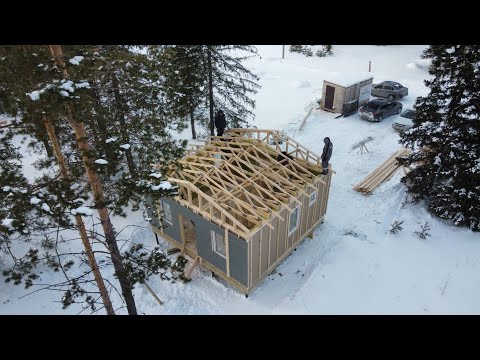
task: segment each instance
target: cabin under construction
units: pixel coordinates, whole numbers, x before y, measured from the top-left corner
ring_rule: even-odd
[[[179,162],[180,166],[169,175],[168,181],[178,187],[178,195],[172,198],[163,198],[156,204],[158,217],[152,223],[153,231],[194,260],[192,265],[201,264],[247,295],[291,253],[323,221],[327,208],[332,171],[331,166],[327,175],[322,175],[321,158],[282,132],[271,130],[245,129],[229,129],[222,137],[212,136],[201,145],[194,145]]]

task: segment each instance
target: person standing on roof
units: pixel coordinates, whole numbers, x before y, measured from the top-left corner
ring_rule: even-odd
[[[224,112],[222,110],[218,110],[218,111],[215,117],[215,126],[217,130],[217,136],[222,136],[224,132],[226,125],[226,121]]]
[[[327,175],[328,173],[328,169],[329,161],[332,155],[333,149],[333,145],[329,137],[325,137],[324,140],[325,145],[321,156],[322,162],[323,175]]]

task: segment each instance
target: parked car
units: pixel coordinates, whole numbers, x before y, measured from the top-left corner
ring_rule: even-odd
[[[376,99],[371,101],[367,104],[359,109],[359,114],[361,118],[370,121],[381,122],[384,118],[394,114],[399,114],[402,110],[402,104],[397,101],[392,101],[381,99]]]
[[[390,100],[398,99],[408,95],[408,89],[402,85],[396,82],[390,81],[385,81],[378,84],[373,84],[372,86],[371,95],[373,96],[387,98]]]
[[[397,131],[402,132],[409,130],[413,125],[413,121],[416,117],[416,113],[415,111],[411,109],[407,109],[396,119],[395,120],[392,125],[393,129]]]

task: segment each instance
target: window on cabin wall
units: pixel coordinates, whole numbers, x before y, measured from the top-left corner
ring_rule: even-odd
[[[318,192],[314,191],[310,194],[309,199],[309,207],[311,207],[316,201],[316,197],[317,193]]]
[[[211,235],[212,251],[216,253],[224,258],[226,258],[226,250],[225,237],[222,235],[212,230],[211,231]]]
[[[163,201],[162,202],[163,216],[163,220],[164,220],[171,225],[173,224],[173,222],[171,210],[170,204],[167,203]]]
[[[298,228],[299,220],[300,206],[298,205],[293,211],[290,215],[289,220],[289,231],[288,235],[290,235]]]

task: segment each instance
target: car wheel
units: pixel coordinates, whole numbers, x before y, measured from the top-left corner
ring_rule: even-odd
[[[390,101],[394,100],[394,96],[390,94],[389,96],[388,94],[388,98]]]
[[[398,107],[397,114],[400,114],[402,110],[401,106],[399,109]]]
[[[383,119],[382,115],[381,117],[380,115],[377,120],[379,122],[381,122]]]

